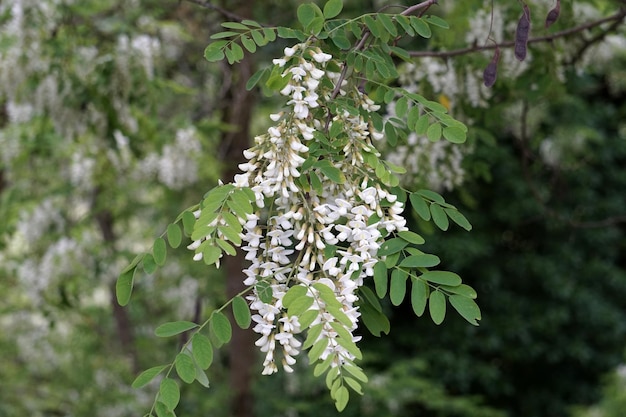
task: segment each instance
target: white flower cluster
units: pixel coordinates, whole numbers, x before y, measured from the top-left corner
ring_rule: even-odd
[[[297,316],[288,314],[282,303],[283,297],[290,288],[297,285],[305,287],[307,296],[316,300],[309,309],[318,313],[310,325],[323,324],[318,340],[327,339],[327,346],[321,357],[322,361],[332,355],[334,367],[355,357],[337,342],[338,333],[332,326],[342,325],[356,342],[352,332],[356,329],[359,316],[356,291],[366,277],[373,275],[373,266],[378,260],[377,251],[389,232],[406,230],[402,203],[373,180],[375,176],[363,162],[362,151],[376,152],[370,139],[380,139],[383,135],[374,131],[362,117],[343,112],[333,117],[329,124],[342,123],[344,157],[317,161],[346,177],[346,181],[332,181],[317,164],[302,170],[303,163],[310,157],[309,146],[316,142],[315,133],[324,131],[327,115],[324,110],[321,117],[314,117],[314,111],[331,99],[338,74],[326,70],[326,65],[333,57],[304,43],[285,49],[285,56],[273,63],[284,69],[283,76],[290,76],[290,81],[280,92],[289,98],[290,111],[270,116],[276,124],[264,134],[256,137],[254,146],[243,153],[249,161],[239,167],[244,172],[235,176],[235,186],[250,187],[255,193],[257,211],[243,221],[242,248],[251,264],[245,271],[245,284],[255,288],[248,298],[253,312],[254,330],[261,335],[256,343],[265,354],[263,375],[277,372],[277,344],[282,352],[282,367],[290,373],[302,343],[294,336],[303,330]],[[350,325],[342,324],[331,312],[314,284],[323,284],[331,290],[342,307],[341,312],[349,318]],[[355,87],[347,91],[339,89],[340,97],[351,98],[365,111],[375,111],[378,107]],[[301,186],[313,182],[313,176],[321,183],[318,187]],[[271,290],[271,297],[261,294],[264,289]]]

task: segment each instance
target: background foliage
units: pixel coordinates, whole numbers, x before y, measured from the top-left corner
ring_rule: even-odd
[[[225,301],[224,279],[192,262],[187,250],[170,251],[166,269],[140,277],[133,301],[124,311],[113,301],[113,281],[133,253],[144,251],[180,210],[199,200],[227,169],[221,160],[230,144],[222,139],[236,127],[224,123],[227,84],[233,80],[227,69],[202,60],[203,49],[226,16],[189,2],[21,2],[1,3],[0,178],[0,294],[0,350],[5,353],[0,370],[0,415],[115,415],[136,415],[145,411],[155,389],[133,390],[128,387],[138,371],[170,360],[176,343],[153,338],[154,326],[170,319],[191,319]],[[578,416],[587,412],[583,406],[600,400],[600,382],[623,360],[626,287],[624,276],[624,199],[626,147],[626,65],[625,27],[608,24],[548,43],[531,44],[528,59],[521,64],[503,47],[497,82],[491,90],[481,87],[481,75],[493,50],[447,58],[418,56],[402,69],[399,85],[438,100],[470,127],[470,142],[459,151],[435,146],[416,136],[401,144],[399,160],[419,170],[405,181],[438,189],[467,215],[474,227],[471,233],[452,229],[444,235],[416,217],[412,227],[428,237],[428,248],[478,290],[483,319],[478,329],[453,316],[441,327],[414,318],[409,304],[383,306],[391,317],[392,334],[379,339],[363,334],[364,366],[372,378],[362,399],[352,402],[343,415],[566,416],[576,404]],[[317,415],[336,412],[323,387],[305,368],[294,374],[256,380],[256,415]],[[481,1],[446,3],[430,10],[449,21],[451,30],[435,30],[430,41],[415,40],[403,47],[417,52],[449,50],[487,42],[492,6]],[[179,414],[232,415],[223,405],[229,396],[227,358],[216,353],[209,392],[197,385],[184,388]],[[623,2],[582,0],[564,4],[552,33],[616,13]],[[512,38],[521,9],[517,3],[494,5],[492,37],[499,42]],[[257,21],[292,26],[298,2],[264,2],[265,6],[248,10]],[[591,412],[617,415],[621,378],[609,376],[604,400]],[[533,18],[532,37],[548,34],[540,20],[553,4],[529,1]],[[384,6],[382,2],[345,2],[344,14],[352,16]],[[252,126],[259,131],[272,107],[271,100],[258,104]],[[259,62],[279,56],[284,45],[272,44],[255,56]],[[234,13],[242,5],[227,2],[214,5]]]

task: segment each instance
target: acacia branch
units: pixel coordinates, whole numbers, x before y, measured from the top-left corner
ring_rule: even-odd
[[[614,14],[607,17],[590,22],[568,29],[548,35],[531,38],[529,38],[528,43],[550,42],[556,39],[570,36],[578,33],[601,25],[610,22],[614,22],[615,28],[626,16],[626,9],[621,9]],[[444,58],[462,55],[483,51],[492,50],[498,47],[504,48],[513,47],[516,42],[512,40],[496,44],[487,44],[480,46],[476,44],[469,47],[446,51],[409,51],[409,55],[413,57],[437,57]]]

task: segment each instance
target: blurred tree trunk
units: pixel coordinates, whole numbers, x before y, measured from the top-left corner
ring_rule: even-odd
[[[254,94],[246,90],[245,85],[248,79],[253,74],[253,63],[249,54],[242,61],[233,66],[224,65],[224,81],[229,86],[222,101],[223,105],[223,121],[233,128],[232,131],[224,132],[222,140],[222,154],[225,164],[224,180],[229,182],[238,171],[238,164],[244,161],[242,152],[250,146],[250,134],[249,130],[251,114],[254,104]],[[229,347],[229,356],[231,395],[231,416],[236,417],[253,417],[252,371],[255,364],[256,350],[254,344],[255,337],[251,329],[243,330],[235,325],[233,329],[233,335]],[[224,260],[224,268],[227,275],[227,282],[226,291],[229,298],[234,296],[246,288],[243,283],[244,277],[242,271],[245,260],[240,250],[236,257],[226,256]],[[238,15],[246,17],[250,17],[253,2],[242,0],[236,0],[229,9]]]

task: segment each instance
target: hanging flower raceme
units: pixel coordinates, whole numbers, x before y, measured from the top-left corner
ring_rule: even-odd
[[[249,162],[239,165],[242,173],[235,176],[234,184],[237,189],[250,188],[254,194],[254,211],[242,219],[241,246],[250,265],[243,271],[247,277],[243,283],[253,289],[247,298],[253,313],[254,331],[261,335],[256,344],[265,355],[263,374],[270,374],[279,370],[276,364],[280,359],[284,370],[290,373],[303,344],[295,335],[308,328],[308,335],[303,347],[316,351],[314,360],[326,361],[329,368],[350,364],[361,354],[355,344],[359,337],[353,335],[360,317],[356,292],[366,278],[373,276],[373,267],[380,260],[376,253],[389,232],[406,230],[402,202],[382,187],[373,169],[364,162],[364,153],[378,155],[372,142],[382,137],[361,114],[378,110],[378,106],[357,88],[345,82],[338,87],[339,74],[328,69],[332,57],[315,47],[302,43],[286,49],[284,57],[273,61],[288,82],[279,92],[288,98],[286,111],[269,116],[276,123],[264,134],[256,137],[254,146],[243,153]],[[338,106],[333,115],[328,105],[337,94],[351,107],[347,109]],[[200,238],[189,247],[197,251],[196,259],[202,258],[201,244],[207,238]],[[335,148],[334,157],[320,157],[320,148]],[[210,227],[227,221],[220,216],[210,216]]]

